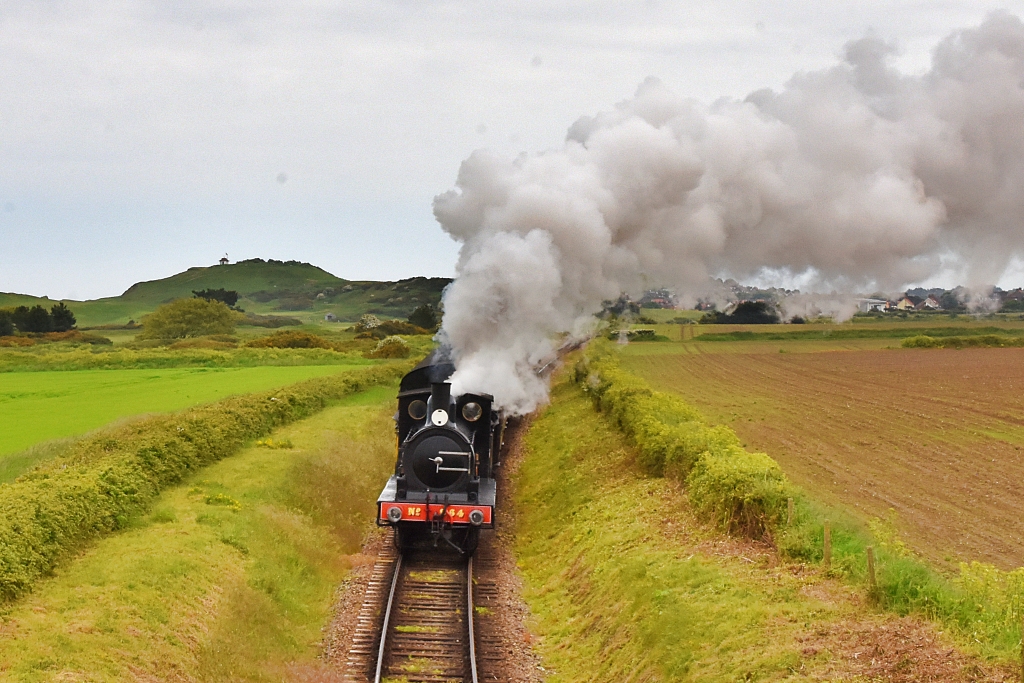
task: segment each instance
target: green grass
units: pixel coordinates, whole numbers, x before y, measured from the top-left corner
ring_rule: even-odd
[[[801,656],[800,632],[850,616],[854,608],[848,602],[810,597],[828,592],[803,590],[821,578],[768,565],[767,557],[751,550],[754,559],[717,551],[709,554],[715,536],[695,522],[679,486],[665,479],[644,478],[636,469],[633,449],[593,409],[591,400],[563,381],[554,388],[552,404],[532,426],[527,438],[528,451],[517,479],[517,552],[541,653],[551,682],[572,681],[674,680],[679,681],[810,680],[801,671],[816,662]]]
[[[173,411],[234,395],[279,387],[306,379],[338,373],[349,368],[336,365],[216,368],[126,370],[86,370],[71,372],[12,372],[0,374],[0,481],[9,481],[11,477],[3,475],[3,456],[21,451],[45,441],[82,434],[116,420],[142,414]]]
[[[314,675],[321,629],[329,619],[334,593],[374,514],[373,500],[394,461],[394,447],[390,423],[395,387],[389,385],[354,395],[312,417],[273,432],[272,439],[292,442],[292,449],[249,448],[198,473],[193,479],[162,494],[148,515],[133,520],[127,530],[101,540],[0,615],[0,679],[31,682],[60,680],[107,681],[142,680],[282,681],[289,675]]]

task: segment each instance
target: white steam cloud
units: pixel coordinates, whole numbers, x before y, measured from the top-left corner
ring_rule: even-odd
[[[687,302],[698,296],[712,274],[748,279],[769,272],[799,277],[826,291],[894,290],[951,268],[968,286],[992,285],[1024,248],[1024,24],[1015,16],[998,12],[978,27],[955,32],[936,46],[930,71],[917,77],[901,74],[886,63],[895,47],[870,37],[847,44],[843,61],[828,70],[795,75],[781,92],[755,91],[742,101],[722,100],[708,107],[678,96],[654,78],[643,82],[635,96],[607,112],[582,117],[570,127],[564,147],[507,160],[484,151],[474,152],[461,166],[456,189],[435,198],[434,212],[445,231],[463,243],[455,281],[446,294],[442,334],[456,360],[455,390],[492,392],[500,405],[515,412],[529,411],[546,398],[546,385],[531,368],[551,352],[552,335],[584,326],[603,300],[656,285],[675,286]]]

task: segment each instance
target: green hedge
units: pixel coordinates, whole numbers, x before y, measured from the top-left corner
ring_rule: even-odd
[[[727,531],[755,538],[771,539],[786,509],[787,498],[793,495],[792,487],[776,462],[764,454],[746,452],[733,431],[725,426],[708,426],[696,410],[675,396],[654,391],[641,379],[619,369],[615,358],[602,343],[595,343],[575,366],[574,380],[591,394],[598,408],[607,414],[637,447],[639,465],[650,475],[671,477],[687,484],[691,502],[699,515]]]
[[[905,348],[954,348],[958,349],[976,347],[1019,347],[1024,345],[1024,337],[1009,337],[989,334],[991,335],[939,337],[941,338],[925,335],[919,335],[902,339],[901,346]]]
[[[275,428],[310,415],[326,407],[329,402],[373,385],[393,381],[409,370],[408,363],[369,368],[303,382],[282,389],[236,397],[171,415],[151,417],[109,433],[80,441],[61,457],[51,460],[12,483],[0,485],[0,599],[9,600],[28,591],[39,578],[51,572],[57,564],[80,548],[90,537],[122,528],[132,515],[144,510],[163,489],[182,480],[185,476],[240,449],[247,441],[267,435]]]
[[[774,542],[782,554],[798,561],[817,563],[822,559],[824,519],[832,520],[832,574],[860,584],[867,583],[865,546],[874,544],[878,566],[877,589],[870,597],[885,609],[901,614],[918,613],[941,621],[985,655],[1007,660],[1019,656],[1024,612],[1024,567],[1008,573],[983,563],[960,563],[959,576],[946,578],[906,550],[890,520],[870,522],[871,532],[842,511],[821,506],[790,484],[777,463],[765,454],[745,451],[734,432],[725,426],[709,427],[698,412],[676,396],[653,391],[643,380],[619,369],[615,355],[605,341],[592,342],[571,376],[636,446],[639,464],[649,475],[670,477],[686,484],[690,502],[699,515],[727,532]],[[794,498],[794,517],[787,526],[787,498]]]

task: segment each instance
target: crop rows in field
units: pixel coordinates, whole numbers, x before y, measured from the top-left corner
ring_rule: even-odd
[[[1006,568],[1024,566],[1024,417],[1024,349],[914,350],[871,350],[818,353],[694,353],[693,344],[651,345],[650,354],[636,343],[622,361],[625,368],[644,376],[658,389],[674,391],[699,408],[714,422],[730,424],[750,448],[770,453],[796,482],[821,497],[856,509],[867,516],[885,517],[890,508],[897,510],[898,526],[913,548],[938,561],[981,559]]]

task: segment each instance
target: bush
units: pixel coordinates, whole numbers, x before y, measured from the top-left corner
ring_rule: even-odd
[[[209,301],[199,298],[177,300],[159,307],[152,313],[142,318],[143,332],[135,338],[142,340],[166,340],[199,337],[216,334],[230,334],[234,332],[234,320],[232,312],[227,305],[219,301]]]
[[[716,311],[712,311],[704,315],[699,321],[703,324],[774,324],[780,321],[779,315],[769,303],[761,301],[746,301],[738,304],[732,313],[728,314]]]
[[[655,330],[642,328],[638,329],[625,330],[627,341],[631,342],[652,341],[668,341],[668,338],[662,335],[657,335]],[[615,330],[608,334],[608,339],[614,341],[620,338],[620,331]]]
[[[22,333],[44,333],[52,330],[52,320],[49,313],[40,305],[36,305],[31,308],[24,306],[18,306],[13,310],[11,316],[14,324]]]
[[[638,463],[649,475],[669,476],[688,485],[690,499],[699,515],[724,530],[754,538],[772,539],[788,498],[793,495],[793,489],[775,461],[764,454],[745,452],[734,432],[723,426],[709,427],[697,411],[676,397],[651,390],[646,382],[619,369],[614,358],[602,344],[596,344],[574,369],[574,379],[592,395],[597,406],[611,418],[634,443],[639,451]]]
[[[15,330],[13,317],[10,311],[6,310],[0,310],[0,337],[13,335]]]
[[[986,347],[1017,347],[1024,346],[1024,337],[1009,337],[990,334],[985,335],[965,336],[953,336],[938,338],[926,335],[922,335],[906,338],[900,343],[903,348],[957,348],[955,349]]]
[[[72,311],[62,302],[52,306],[50,313],[51,323],[52,330],[56,332],[65,332],[70,330],[76,326],[77,321]]]
[[[406,358],[410,353],[410,349],[405,340],[397,336],[389,336],[379,342],[374,349],[366,354],[367,357],[384,359],[391,358]]]
[[[438,326],[439,322],[437,312],[430,303],[419,305],[407,318],[409,324],[427,330],[435,330]]]
[[[373,385],[393,381],[409,370],[405,364],[379,367],[302,382],[283,389],[232,398],[172,415],[155,417],[133,423],[119,430],[76,442],[64,453],[10,484],[0,485],[0,598],[11,599],[28,591],[39,578],[53,571],[58,563],[71,556],[91,537],[125,527],[130,517],[145,510],[162,490],[208,464],[234,453],[250,440],[266,436],[275,428],[322,410],[331,401]]]
[[[194,297],[204,299],[208,301],[219,301],[230,307],[235,306],[239,297],[238,291],[221,289],[208,289],[197,291],[193,289],[192,293]]]
[[[246,347],[257,348],[310,348],[333,349],[333,344],[321,336],[301,331],[284,331],[255,339],[247,343]]]

